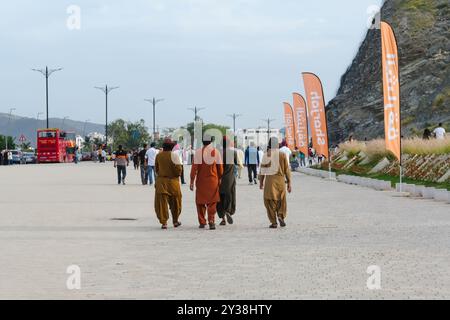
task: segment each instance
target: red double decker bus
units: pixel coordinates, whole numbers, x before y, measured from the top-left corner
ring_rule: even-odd
[[[66,132],[56,128],[54,129],[41,129],[37,131],[37,159],[38,163],[66,163],[71,162],[74,160],[76,144],[75,133],[71,132]]]

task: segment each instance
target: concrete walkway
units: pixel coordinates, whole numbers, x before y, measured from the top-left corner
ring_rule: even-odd
[[[288,198],[289,212],[287,229],[269,230],[261,193],[256,186],[248,186],[245,177],[238,184],[238,209],[233,226],[221,227],[215,231],[199,230],[196,218],[193,193],[183,186],[182,229],[161,231],[153,210],[153,187],[139,185],[138,173],[129,167],[128,186],[117,186],[114,172],[111,164],[83,164],[0,167],[0,298],[103,299],[117,298],[136,299],[239,299],[370,298],[450,298],[450,205],[429,201],[394,197],[390,194],[324,180],[298,174],[294,175],[294,193]],[[81,267],[81,290],[68,290],[66,269],[70,264]],[[381,267],[381,290],[368,290],[366,283],[369,276],[366,271],[371,264]],[[117,221],[113,218],[137,219],[130,221]]]

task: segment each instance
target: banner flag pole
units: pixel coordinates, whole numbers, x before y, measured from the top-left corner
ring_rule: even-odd
[[[399,191],[402,192],[404,187],[402,186],[403,178],[402,152],[401,147],[402,140],[401,133],[400,80],[398,48],[397,42],[394,31],[388,23],[381,21],[380,25],[381,33],[382,55],[383,92],[384,94],[384,112],[385,134],[386,149],[392,152],[399,162],[400,184]]]

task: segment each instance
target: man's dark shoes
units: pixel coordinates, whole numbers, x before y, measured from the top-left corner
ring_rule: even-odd
[[[233,224],[234,222],[232,216],[228,213],[226,213],[226,219],[228,223],[229,224]]]

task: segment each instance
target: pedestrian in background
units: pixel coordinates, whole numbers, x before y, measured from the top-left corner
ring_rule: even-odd
[[[138,157],[139,164],[140,168],[140,172],[141,180],[142,185],[147,185],[148,181],[147,167],[146,154],[146,153],[148,149],[148,145],[146,143],[143,145],[143,149],[139,152]]]
[[[237,170],[237,175],[238,179],[241,179],[242,175],[242,170],[244,167],[245,154],[244,153],[240,148],[236,148],[237,162],[237,166],[236,164]]]
[[[114,163],[114,167],[117,168],[117,172],[118,182],[119,186],[122,182],[123,185],[127,184],[125,182],[126,175],[128,173],[126,172],[126,168],[129,164],[129,159],[126,151],[122,149],[124,148],[120,145],[119,144],[118,149],[115,153]]]
[[[150,185],[153,185],[154,180],[156,180],[155,171],[155,163],[156,157],[159,152],[159,151],[156,147],[156,143],[152,142],[149,149],[147,151],[145,156],[147,163],[147,180]]]
[[[259,165],[260,161],[258,151],[253,142],[251,142],[249,146],[247,148],[245,152],[245,165],[247,166],[248,170],[248,174],[249,184],[257,184],[257,169]]]

